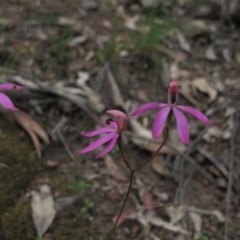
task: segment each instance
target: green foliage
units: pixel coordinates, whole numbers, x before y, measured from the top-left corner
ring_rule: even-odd
[[[90,210],[94,207],[94,204],[90,199],[86,198],[84,200],[84,205],[81,210],[82,213],[88,214]]]
[[[199,232],[195,234],[194,239],[199,240],[211,240],[209,238],[202,233],[200,232]]]
[[[108,43],[104,47],[97,51],[97,56],[100,63],[104,64],[112,59],[118,66],[121,60],[119,57],[122,51],[126,51],[130,54],[136,56],[146,56],[150,58],[155,64],[155,60],[157,67],[159,66],[159,55],[162,51],[162,48],[165,44],[167,40],[181,24],[173,18],[154,9],[146,12],[141,17],[141,18],[137,24],[136,30],[130,30],[124,27],[123,28],[123,23],[116,22],[114,25],[114,30],[112,34]]]
[[[175,21],[171,18],[164,17],[160,18],[159,18],[153,13],[150,14],[145,16],[139,24],[140,28],[144,29],[139,33],[135,34],[135,36],[133,36],[134,46],[135,51],[140,54],[145,54],[150,52],[150,53],[159,49],[160,44],[162,44],[167,37],[175,30],[177,25]]]
[[[107,239],[103,236],[100,236],[99,240],[105,240]]]
[[[74,181],[68,185],[68,189],[79,193],[82,194],[83,194],[85,190],[87,190],[90,186],[87,182],[82,180],[83,181]]]
[[[100,63],[104,65],[107,62],[116,56],[117,51],[117,47],[116,38],[115,36],[111,36],[110,41],[102,48],[98,51],[97,52],[97,57]]]

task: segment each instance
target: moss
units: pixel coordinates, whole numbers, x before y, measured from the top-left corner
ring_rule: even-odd
[[[41,162],[36,158],[34,149],[30,142],[20,139],[20,130],[16,127],[15,127],[3,121],[1,123],[2,132],[0,134],[0,140],[1,144],[0,151],[0,162],[5,164],[10,168],[1,168],[0,171],[0,208],[3,212],[9,207],[13,205],[16,200],[26,189],[31,181],[31,180],[41,168]]]
[[[19,136],[20,130],[7,123],[2,120],[0,128],[0,139],[1,143],[0,156],[0,162],[8,165],[9,168],[0,168],[1,173],[0,176],[0,204],[6,240],[15,239],[22,240],[20,239],[29,240],[38,239],[32,220],[31,211],[30,199],[26,199],[25,194],[31,182],[35,179],[38,174],[44,174],[41,170],[43,169],[42,165],[42,161],[37,160],[35,156],[35,152],[30,142],[21,140],[20,135]],[[81,201],[59,211],[51,227],[49,228],[48,233],[53,236],[54,239],[63,240],[67,239],[96,240],[100,239],[100,235],[92,225],[89,219],[88,211],[90,211],[92,206],[91,202],[87,202],[83,197]],[[60,172],[56,171],[52,176],[49,184],[53,186],[58,178],[58,183],[65,179],[67,185],[63,188],[67,189],[69,182],[64,178],[60,176]],[[83,191],[86,186],[79,186]],[[87,209],[86,214],[82,211]]]
[[[98,240],[100,236],[100,235],[89,220],[84,217],[85,216],[82,212],[81,210],[82,208],[81,204],[76,205],[75,203],[75,205],[67,208],[60,211],[50,230],[53,229],[52,232],[54,239],[62,240],[69,239],[93,240]]]
[[[0,162],[7,165],[9,168],[0,168],[0,209],[3,220],[4,229],[7,239],[33,239],[34,229],[33,227],[29,227],[29,223],[32,226],[30,215],[30,204],[18,200],[26,191],[30,183],[35,176],[41,169],[41,161],[37,160],[33,146],[28,141],[24,141],[20,137],[20,129],[2,120],[0,127],[0,140],[1,144],[0,151]]]
[[[29,201],[26,201],[26,199],[20,198],[13,207],[9,208],[5,213],[3,217],[4,233],[5,231],[6,240],[14,239],[23,240],[32,240],[36,238],[36,234],[31,216],[31,210]]]

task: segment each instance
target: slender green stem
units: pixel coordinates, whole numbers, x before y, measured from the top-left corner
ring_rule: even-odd
[[[154,158],[160,151],[168,139],[169,133],[170,124],[172,119],[173,114],[171,109],[167,119],[166,125],[163,131],[164,139],[163,141],[157,150],[152,154],[150,158],[145,161],[144,163],[139,166],[135,167],[133,170],[134,173],[138,170],[144,167],[145,166],[154,159]]]
[[[125,198],[121,207],[118,215],[116,219],[113,227],[111,231],[108,236],[108,239],[111,239],[112,234],[113,234],[117,226],[119,220],[121,216],[127,201],[132,187],[133,177],[134,177],[134,173],[135,172],[131,171],[130,176],[129,184],[127,192]]]
[[[118,147],[121,154],[121,156],[124,162],[130,171],[131,172],[133,172],[133,168],[130,163],[125,154],[124,148],[123,147],[122,138],[121,133],[118,139]]]

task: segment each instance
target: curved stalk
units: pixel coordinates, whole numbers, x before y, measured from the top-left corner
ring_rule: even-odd
[[[118,139],[118,145],[121,156],[125,164],[130,171],[130,176],[128,189],[118,215],[113,227],[109,234],[107,239],[111,239],[111,237],[115,231],[116,228],[119,220],[121,216],[127,201],[131,190],[132,189],[132,185],[135,172],[139,170],[145,166],[152,161],[162,148],[166,142],[168,138],[169,132],[169,126],[171,121],[172,115],[173,114],[169,114],[169,117],[168,117],[166,126],[164,130],[164,139],[157,150],[153,153],[149,159],[148,159],[142,164],[141,165],[134,168],[133,168],[131,164],[126,156],[123,146],[121,133]]]

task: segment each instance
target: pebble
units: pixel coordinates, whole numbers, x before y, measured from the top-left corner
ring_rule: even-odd
[[[81,0],[82,6],[85,10],[96,10],[98,8],[98,4],[97,0]]]
[[[54,160],[48,160],[47,162],[46,160],[45,166],[50,169],[54,169],[58,167],[59,165],[58,161]]]

